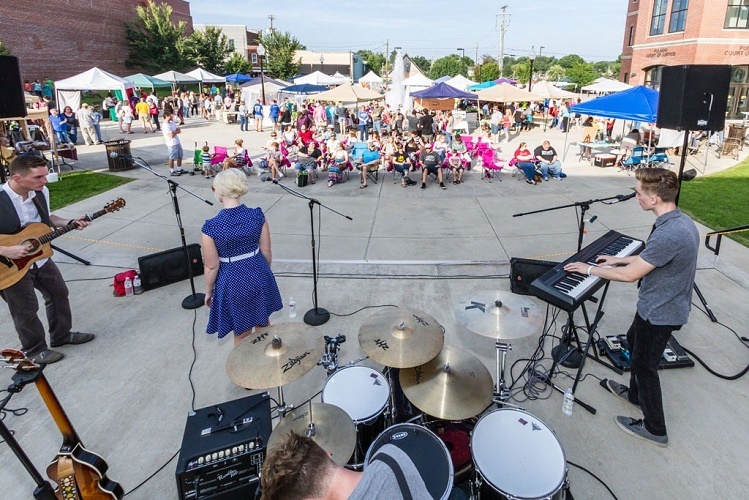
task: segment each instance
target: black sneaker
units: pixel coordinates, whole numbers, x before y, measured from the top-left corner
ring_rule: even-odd
[[[607,382],[606,387],[611,393],[623,400],[632,405],[641,411],[640,406],[630,401],[628,397],[629,393],[629,388],[610,379]]]
[[[668,446],[668,435],[659,436],[651,433],[645,428],[643,419],[636,419],[629,417],[621,416],[617,416],[615,420],[617,424],[622,430],[631,435],[649,442],[657,446],[664,448]]]
[[[441,189],[446,190],[447,188],[442,181],[440,184]]]
[[[45,349],[45,350],[31,358],[35,363],[40,364],[51,364],[59,361],[64,358],[64,354],[50,349]]]
[[[426,184],[424,183],[423,182],[420,189],[423,190],[427,189],[426,188]]]
[[[179,176],[181,175],[181,171],[173,171],[169,174],[172,176]]]
[[[71,332],[69,338],[62,342],[50,343],[51,347],[59,347],[67,344],[76,345],[86,343],[92,341],[95,337],[95,335],[90,333],[75,332]]]

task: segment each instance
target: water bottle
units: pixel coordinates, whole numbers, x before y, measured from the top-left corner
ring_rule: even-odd
[[[133,296],[133,285],[131,280],[128,276],[124,282],[125,296]]]
[[[141,279],[139,275],[136,275],[133,280],[133,291],[135,295],[138,295],[143,293],[143,291]]]
[[[289,318],[295,318],[297,315],[296,306],[296,302],[294,298],[290,296],[289,301]]]
[[[562,408],[562,412],[567,416],[571,416],[573,411],[574,399],[574,395],[571,388],[568,388],[565,393],[564,396]]]

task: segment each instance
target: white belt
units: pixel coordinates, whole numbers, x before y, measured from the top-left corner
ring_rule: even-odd
[[[255,251],[231,257],[219,257],[219,262],[229,263],[238,261],[253,257],[258,254],[259,250],[260,249],[256,249]]]

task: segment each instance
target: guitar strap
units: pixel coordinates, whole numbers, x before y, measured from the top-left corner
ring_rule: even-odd
[[[54,226],[53,225],[50,219],[50,215],[47,209],[46,203],[46,199],[41,191],[35,191],[36,195],[32,200],[37,209],[43,223],[51,227]]]

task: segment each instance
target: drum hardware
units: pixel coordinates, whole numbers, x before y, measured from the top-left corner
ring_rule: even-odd
[[[326,368],[328,376],[332,375],[339,368],[338,363],[338,354],[340,349],[340,345],[346,341],[346,336],[341,334],[340,334],[333,338],[326,335],[324,337],[325,349],[321,359],[317,364]]]
[[[397,368],[412,368],[428,362],[436,357],[442,349],[444,342],[444,332],[442,327],[432,316],[420,311],[404,308],[397,308],[376,313],[359,329],[359,341],[363,352],[378,363],[388,367]]]

